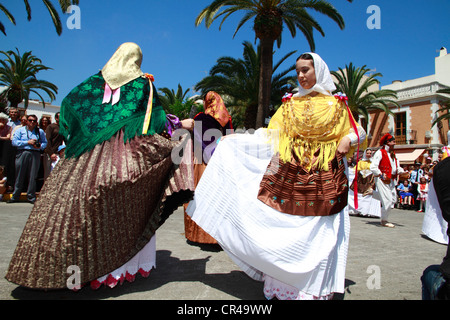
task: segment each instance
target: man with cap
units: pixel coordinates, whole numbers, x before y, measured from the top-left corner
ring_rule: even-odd
[[[381,138],[380,143],[381,148],[374,154],[370,168],[376,178],[376,188],[379,194],[382,207],[381,210],[381,225],[387,227],[393,228],[395,226],[387,220],[389,216],[390,212],[397,200],[397,195],[395,185],[397,174],[405,172],[400,166],[394,152],[395,137],[388,133]]]
[[[52,159],[50,171],[52,171],[58,162],[64,157],[64,153],[65,151],[66,145],[63,144],[58,147],[57,152]]]

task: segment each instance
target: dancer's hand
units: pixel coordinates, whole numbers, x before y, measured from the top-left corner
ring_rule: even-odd
[[[348,153],[350,149],[351,145],[351,141],[349,137],[347,136],[345,136],[340,142],[337,148],[337,153],[344,155]]]
[[[182,127],[184,129],[189,130],[193,130],[194,126],[194,120],[192,119],[185,119],[181,121]]]

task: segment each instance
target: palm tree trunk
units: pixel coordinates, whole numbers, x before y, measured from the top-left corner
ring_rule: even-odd
[[[13,84],[7,94],[7,99],[10,103],[10,108],[18,108],[18,106],[23,100],[22,94],[20,89],[18,89],[16,84]]]
[[[256,129],[263,127],[265,124],[265,120],[269,113],[270,100],[271,96],[271,84],[273,68],[273,48],[274,40],[267,38],[260,38],[261,56],[260,78],[259,81],[258,108],[256,123]]]

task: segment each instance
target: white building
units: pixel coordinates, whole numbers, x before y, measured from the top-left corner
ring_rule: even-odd
[[[438,111],[449,96],[436,91],[450,87],[450,54],[448,54],[447,49],[443,47],[435,59],[435,67],[434,74],[419,78],[401,81],[395,81],[391,84],[382,87],[382,89],[389,89],[397,92],[397,102],[401,107],[391,107],[393,115],[387,116],[384,112],[376,111],[370,112],[369,135],[372,139],[369,146],[376,147],[382,135],[388,131],[396,136],[396,152],[401,163],[408,164],[418,160],[423,162],[423,155],[431,155],[434,161],[438,159],[438,151],[444,145],[448,145],[447,132],[449,128],[449,120],[441,121],[436,125],[432,125],[435,119],[444,113]]]
[[[29,100],[28,107],[26,110],[25,107],[24,102],[20,103],[18,107],[21,115],[26,114],[33,114],[37,116],[39,121],[43,116],[48,117],[50,117],[52,123],[55,122],[55,114],[60,111],[60,106],[56,106],[51,104],[52,103],[46,103],[45,105],[45,109],[41,101],[37,100]],[[7,87],[0,87],[0,93],[2,93],[6,88]]]
[[[38,120],[40,120],[43,116],[51,118],[51,122],[54,123],[55,121],[55,114],[60,111],[60,106],[56,106],[49,103],[45,103],[45,109],[41,101],[33,100],[29,100],[28,106],[26,110],[25,111],[24,102],[20,103],[18,107],[21,112],[21,114],[26,112],[27,115],[33,114],[37,116]]]

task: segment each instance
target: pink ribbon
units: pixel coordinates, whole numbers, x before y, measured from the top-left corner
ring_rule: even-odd
[[[120,87],[114,90],[112,90],[110,86],[106,83],[105,84],[105,91],[102,104],[109,103],[111,100],[112,97],[112,105],[115,105],[120,99]]]

